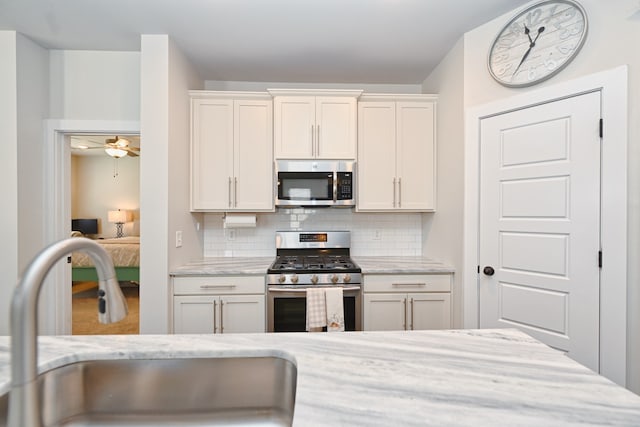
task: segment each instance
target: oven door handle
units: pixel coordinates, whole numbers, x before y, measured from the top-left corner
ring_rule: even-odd
[[[275,292],[282,293],[287,292],[302,293],[306,293],[307,288],[277,288],[269,287],[267,292]],[[342,287],[343,292],[344,291],[357,291],[361,290],[361,287]],[[318,286],[317,288],[327,289],[331,289],[331,287],[326,287]]]

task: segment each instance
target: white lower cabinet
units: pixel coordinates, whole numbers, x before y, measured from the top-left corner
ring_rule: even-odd
[[[420,275],[409,274],[405,275],[364,275],[364,306],[363,310],[364,324],[364,330],[370,331],[399,330],[449,329],[451,325],[451,302],[450,298],[451,284],[451,274],[432,274]]]
[[[265,332],[266,321],[265,314],[265,281],[264,276],[213,276],[209,277],[176,277],[173,281],[174,288],[173,295],[173,329],[175,334],[220,333],[244,333]]]

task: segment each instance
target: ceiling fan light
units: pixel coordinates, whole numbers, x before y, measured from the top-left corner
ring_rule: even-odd
[[[115,143],[116,147],[120,148],[124,148],[129,146],[130,142],[126,139],[116,136],[116,141]]]
[[[106,150],[105,151],[108,155],[117,159],[123,157],[127,155],[127,151],[119,148],[115,148],[109,147],[104,149]]]

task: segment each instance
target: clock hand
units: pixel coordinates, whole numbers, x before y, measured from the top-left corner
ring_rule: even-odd
[[[530,44],[528,49],[525,53],[523,57],[513,73],[514,76],[517,72],[529,55],[537,40],[541,33],[545,30],[544,26],[540,27],[536,36],[532,41],[530,34],[529,35],[530,31],[526,26],[525,24],[525,33],[529,39],[530,40]]]
[[[530,44],[535,42],[531,39],[530,32],[530,31],[528,27],[525,24],[524,26],[525,30],[525,34],[526,34],[529,40]]]

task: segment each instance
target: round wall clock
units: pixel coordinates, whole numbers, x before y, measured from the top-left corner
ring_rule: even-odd
[[[577,2],[570,0],[546,0],[532,5],[511,19],[499,33],[493,43],[489,52],[488,65],[490,73],[497,82],[509,87],[524,87],[536,84],[553,76],[565,67],[577,54],[584,43],[587,33],[587,17],[585,11]]]

